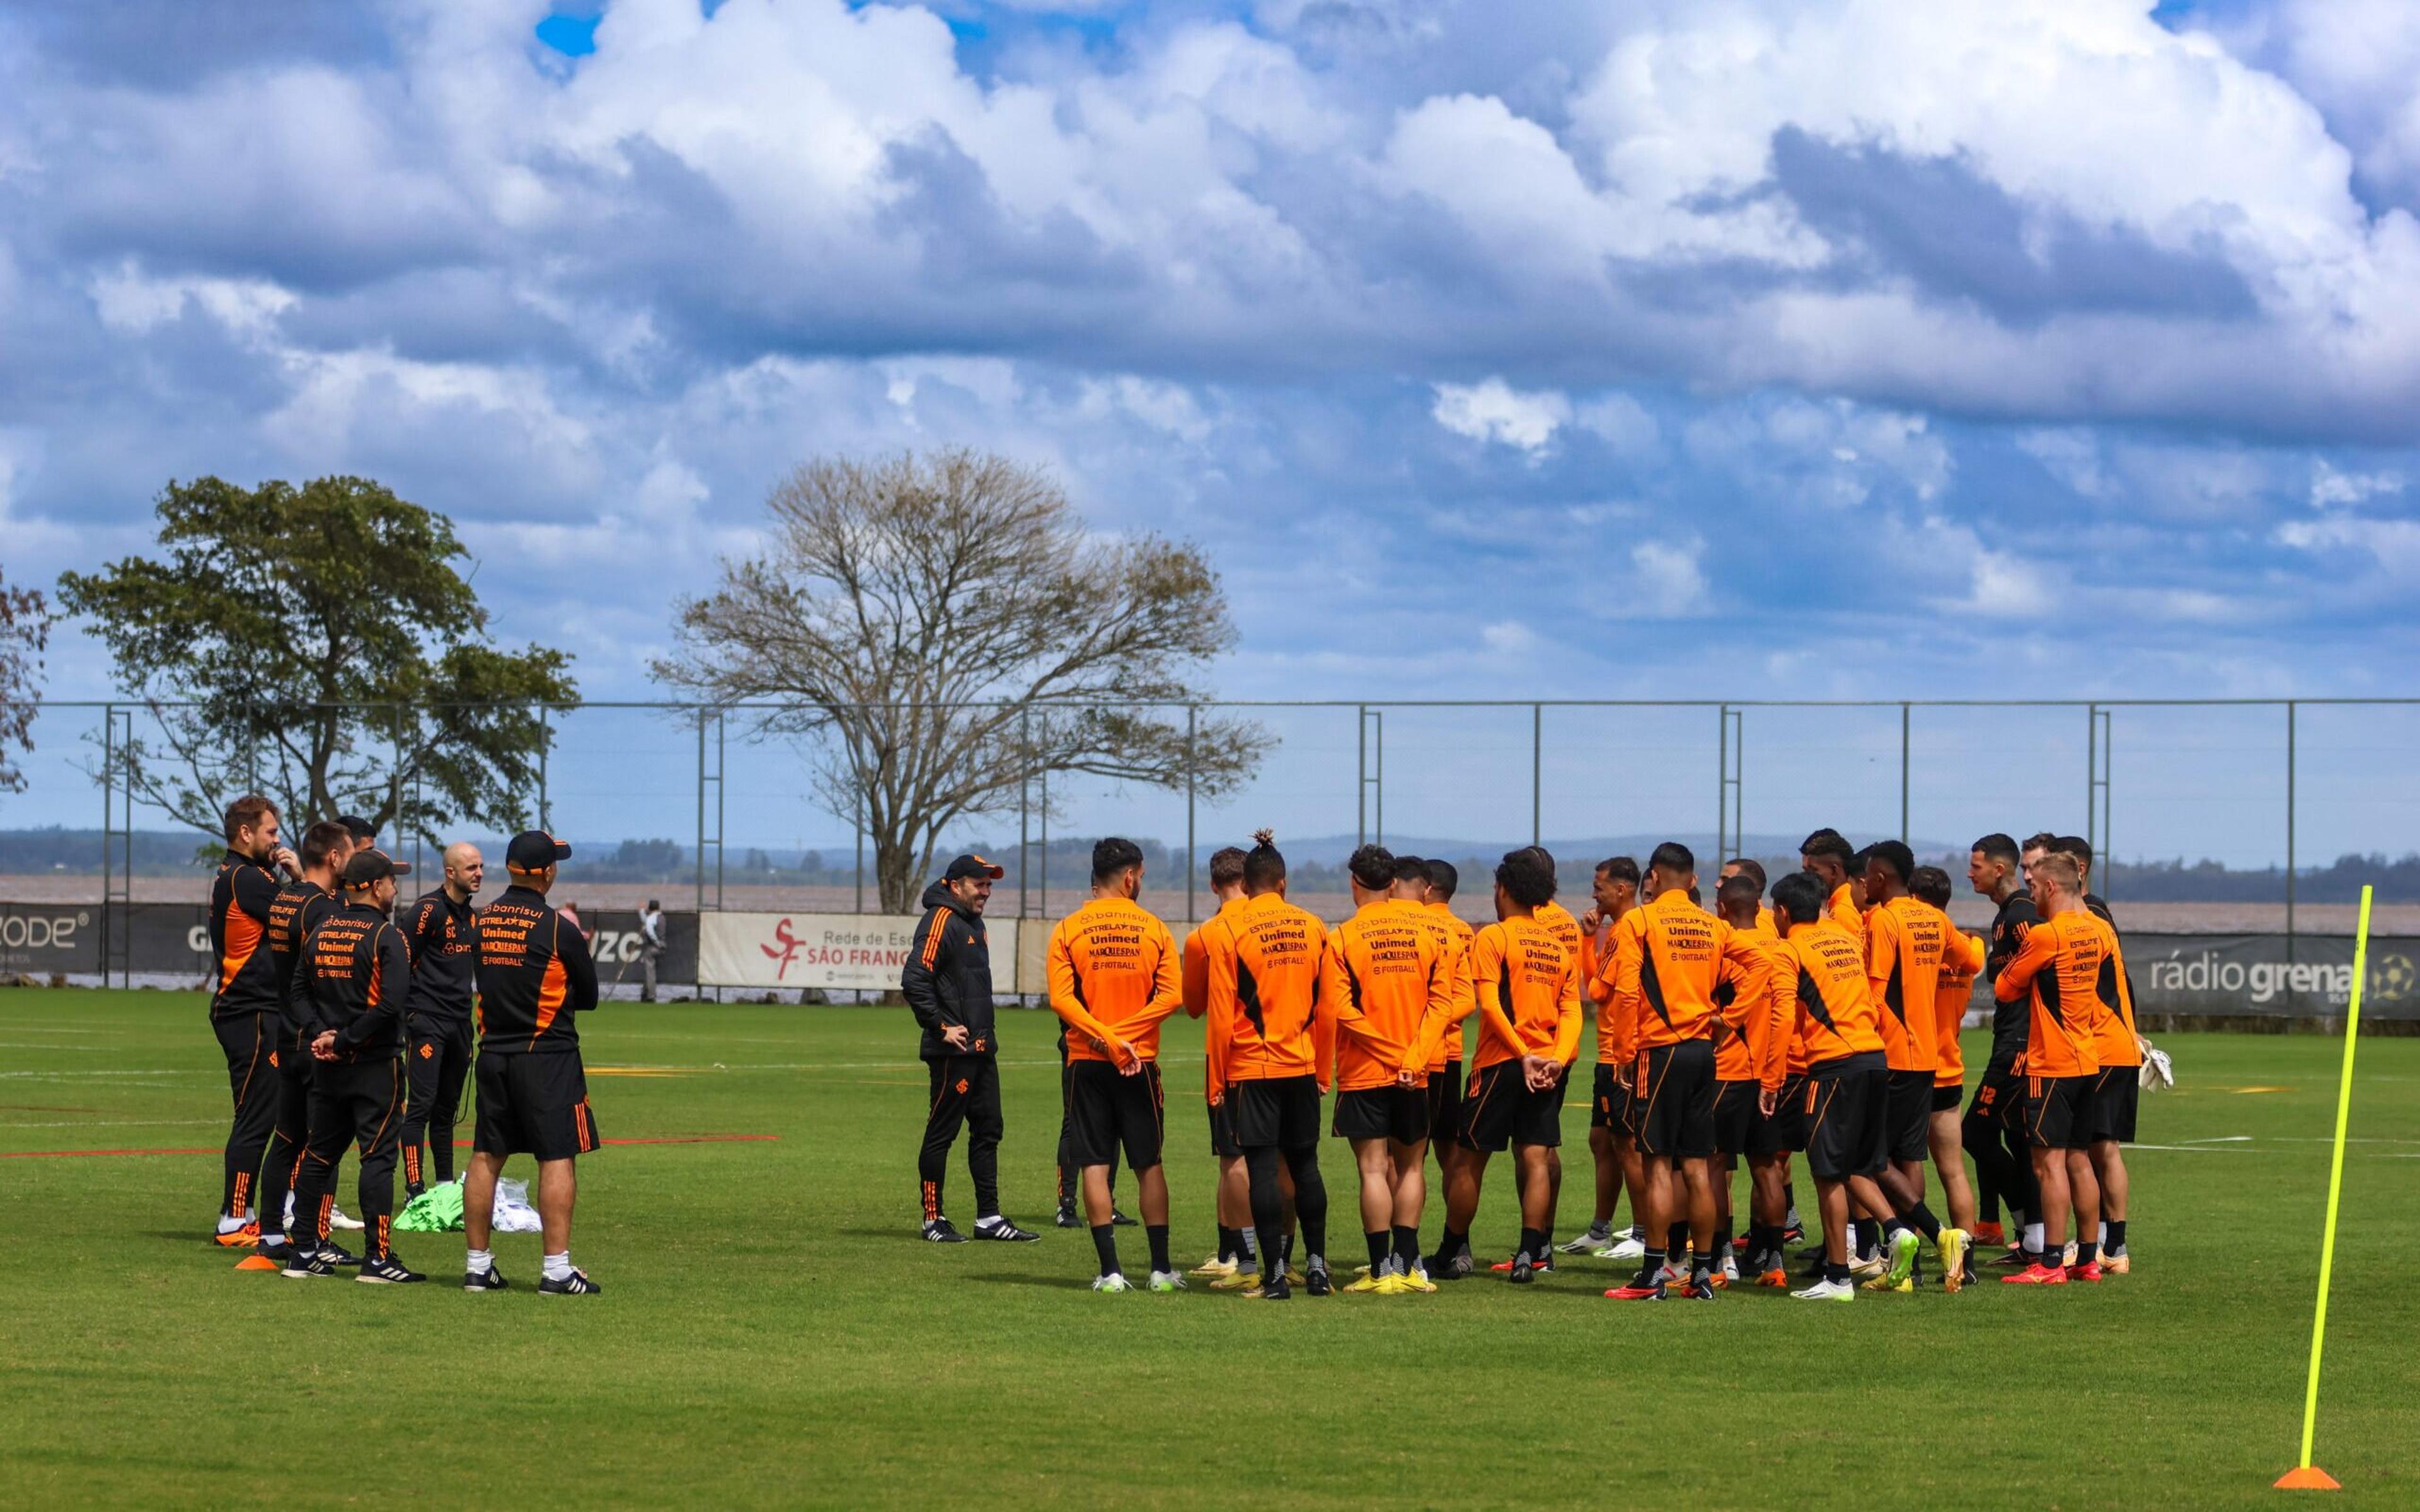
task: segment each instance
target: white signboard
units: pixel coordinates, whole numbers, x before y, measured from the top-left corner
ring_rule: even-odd
[[[862,915],[706,912],[699,916],[699,982],[709,985],[768,988],[824,988],[896,991],[920,918]],[[985,920],[996,993],[1013,992],[1017,928],[1015,919]]]

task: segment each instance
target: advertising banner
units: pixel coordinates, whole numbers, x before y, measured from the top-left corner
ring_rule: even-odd
[[[610,987],[618,982],[634,986],[642,981],[639,916],[636,910],[583,910],[583,924],[595,931],[590,943],[600,983]],[[696,912],[664,912],[665,953],[657,960],[657,977],[659,983],[694,984],[698,980],[698,918]]]
[[[919,918],[915,917],[768,913],[712,912],[697,916],[699,980],[706,985],[766,988],[811,988],[896,991]],[[1015,919],[985,920],[996,994],[1013,992],[1017,927]]]
[[[2347,1011],[2351,987],[2353,941],[2350,936],[2128,933],[2120,937],[2135,990],[2137,1013],[2341,1017]],[[2366,1019],[2420,1019],[2420,984],[2415,984],[2415,963],[2420,963],[2420,938],[2375,935],[2369,940],[2362,1016]]]
[[[100,908],[87,904],[0,903],[0,972],[30,974],[46,980],[53,973],[88,974],[100,971]]]

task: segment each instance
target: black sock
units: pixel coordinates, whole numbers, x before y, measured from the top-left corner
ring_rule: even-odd
[[[1165,1224],[1145,1226],[1151,1258],[1152,1271],[1156,1272],[1171,1272],[1173,1268],[1170,1255],[1170,1227]]]
[[[1642,1287],[1653,1285],[1659,1280],[1666,1262],[1666,1251],[1658,1248],[1647,1250],[1643,1257],[1641,1269],[1634,1284]]]
[[[1894,1239],[1900,1230],[1909,1226],[1895,1215],[1890,1217],[1881,1220],[1881,1236],[1886,1242]]]
[[[1294,1256],[1295,1234],[1287,1231],[1280,1240],[1278,1249],[1278,1257],[1280,1268],[1290,1265]]]
[[[2114,1256],[2124,1254],[2126,1240],[2126,1220],[2113,1220],[2107,1222],[2107,1242],[2105,1247],[2106,1253]]]
[[[1827,1261],[1824,1266],[1823,1278],[1827,1281],[1837,1284],[1846,1284],[1850,1279],[1850,1269],[1847,1263],[1832,1263]]]
[[[1443,1231],[1439,1248],[1434,1258],[1435,1265],[1440,1269],[1451,1262],[1467,1245],[1466,1233],[1454,1230],[1449,1225]]]
[[[1218,1228],[1218,1260],[1227,1261],[1239,1259],[1242,1252],[1241,1232],[1237,1229],[1222,1225]]]
[[[2096,1263],[2098,1257],[2097,1252],[2098,1248],[2097,1242],[2092,1240],[2083,1240],[2078,1242],[2075,1264],[2080,1267]]]
[[[1692,1250],[1688,1257],[1688,1272],[1693,1282],[1710,1279],[1714,1263],[1713,1257]]]
[[[1734,1234],[1730,1223],[1727,1221],[1716,1227],[1712,1254],[1718,1260],[1731,1252]]]
[[[1924,1201],[1918,1200],[1904,1216],[1905,1226],[1912,1227],[1928,1241],[1937,1241],[1942,1226]]]
[[[1679,1255],[1685,1252],[1689,1240],[1688,1225],[1684,1222],[1668,1224],[1664,1249],[1670,1255]]]
[[[1879,1225],[1871,1219],[1859,1219],[1853,1221],[1852,1229],[1855,1243],[1854,1253],[1856,1257],[1861,1258],[1873,1255],[1879,1244]]]
[[[1116,1248],[1113,1226],[1107,1224],[1096,1224],[1090,1227],[1096,1249],[1100,1275],[1122,1274]]]
[[[1785,1181],[1784,1191],[1785,1198],[1785,1215],[1794,1215],[1797,1211],[1793,1182]],[[1789,1226],[1786,1221],[1783,1227],[1785,1230]]]
[[[1526,1257],[1533,1263],[1542,1260],[1546,1255],[1549,1249],[1547,1233],[1544,1230],[1524,1227],[1520,1230],[1519,1254]]]
[[[1379,1231],[1365,1231],[1365,1243],[1367,1247],[1370,1270],[1373,1275],[1384,1273],[1392,1240],[1392,1231],[1383,1230]]]
[[[1392,1253],[1406,1272],[1419,1260],[1419,1232],[1416,1227],[1395,1226],[1391,1228]]]

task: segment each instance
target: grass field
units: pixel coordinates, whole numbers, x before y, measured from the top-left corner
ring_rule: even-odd
[[[2098,1288],[1863,1297],[1846,1308],[1738,1291],[1711,1305],[1621,1306],[1600,1299],[1613,1267],[1585,1259],[1532,1289],[1474,1278],[1430,1297],[1302,1299],[1267,1308],[1223,1294],[1094,1296],[1086,1237],[1054,1230],[1034,1246],[930,1246],[914,1240],[914,1147],[926,1096],[904,1010],[611,1005],[583,1025],[593,1072],[592,1095],[606,1138],[750,1133],[772,1141],[620,1146],[585,1162],[574,1256],[608,1290],[597,1300],[539,1299],[535,1235],[499,1239],[512,1293],[463,1294],[458,1236],[399,1236],[398,1252],[442,1285],[390,1289],[240,1273],[205,1239],[219,1181],[216,1153],[42,1157],[30,1152],[212,1149],[223,1140],[227,1090],[199,998],[183,994],[0,990],[0,1505],[238,1504],[857,1504],[958,1500],[1144,1504],[1781,1506],[2209,1506],[2262,1502],[2295,1455],[2339,1045],[2319,1038],[2173,1036],[2180,1090],[2146,1101],[2131,1239],[2140,1270]],[[2420,1248],[2420,1041],[2363,1043],[2318,1459],[2346,1484],[2346,1505],[2420,1504],[2420,1294],[2408,1262]],[[1047,1224],[1059,1101],[1048,1017],[1006,1015],[1004,1184],[1012,1215]],[[1214,1239],[1197,1042],[1168,1060],[1178,1259],[1196,1262]],[[1340,1270],[1358,1256],[1342,1145],[1326,1150]],[[1500,1170],[1475,1235],[1482,1253],[1509,1248],[1515,1227]],[[1585,1223],[1586,1153],[1573,1109],[1564,1235]],[[961,1162],[950,1204],[963,1225],[973,1216]]]

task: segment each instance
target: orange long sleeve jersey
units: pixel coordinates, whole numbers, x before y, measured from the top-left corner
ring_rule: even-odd
[[[1460,1011],[1433,1052],[1426,1069],[1430,1074],[1442,1074],[1450,1062],[1460,1061],[1465,1052],[1462,1020],[1474,1009],[1476,994],[1471,976],[1470,949],[1476,933],[1474,927],[1453,913],[1448,903],[1437,903],[1421,905],[1421,915],[1449,939],[1452,961],[1450,967],[1455,1005]]]
[[[1314,1075],[1324,1092],[1333,1077],[1335,1011],[1320,991],[1327,956],[1326,926],[1314,916],[1273,892],[1252,898],[1204,933],[1210,1015],[1221,1020],[1227,1045],[1212,1097],[1235,1082]]]
[[[1161,1023],[1183,1006],[1181,968],[1172,936],[1159,919],[1129,900],[1096,897],[1059,921],[1047,944],[1047,971],[1050,1006],[1068,1026],[1067,1050],[1070,1060],[1111,1060],[1106,1041],[1124,1041],[1144,1060],[1156,1059]]]
[[[1937,987],[1950,925],[1946,914],[1916,898],[1900,895],[1869,911],[1866,945],[1870,990],[1884,1011],[1879,1017],[1889,1070],[1933,1072],[1937,1065]]]
[[[1861,947],[1846,928],[1829,918],[1816,923],[1795,925],[1781,944],[1786,967],[1794,968],[1797,1028],[1810,1066],[1858,1054],[1884,1050]]]
[[[1471,948],[1474,1003],[1451,1011],[1462,1014],[1476,1011],[1482,1021],[1478,1044],[1469,1064],[1472,1071],[1533,1055],[1567,1063],[1576,1055],[1581,1026],[1577,962],[1551,929],[1530,917],[1516,916],[1479,929]],[[1423,1066],[1451,1013],[1425,1020],[1420,1042],[1405,1061],[1406,1067]]]
[[[1370,903],[1329,932],[1329,964],[1335,974],[1334,985],[1322,990],[1335,1000],[1338,1029],[1336,1086],[1344,1090],[1363,1090],[1392,1086],[1420,1035],[1427,1016],[1450,1017],[1459,997],[1454,986],[1460,964],[1452,952],[1451,938],[1426,916],[1424,906],[1398,899]]]
[[[1763,954],[1769,972],[1769,985],[1761,998],[1750,995],[1745,971],[1729,952],[1724,957],[1714,995],[1723,1026],[1716,1042],[1716,1075],[1719,1080],[1755,1081],[1777,1090],[1785,1081],[1795,1006],[1792,991],[1793,975],[1786,966],[1776,933],[1761,923],[1750,929],[1733,929],[1733,938],[1748,943]]]
[[[1952,926],[1946,932],[1944,958],[1938,974],[1935,998],[1936,1049],[1935,1086],[1961,1087],[1963,1082],[1962,1052],[1960,1038],[1962,1020],[1970,1005],[1972,989],[1985,963],[1988,949],[1982,937],[1963,933]]]
[[[1688,900],[1684,892],[1673,888],[1625,915],[1615,934],[1612,1011],[1635,1022],[1634,1050],[1644,1050],[1711,1037],[1719,1010],[1714,994],[1729,962],[1745,981],[1739,995],[1753,1003],[1771,993],[1769,960],[1760,947]]]
[[[1224,901],[1211,919],[1202,921],[1189,933],[1184,945],[1181,977],[1182,1005],[1188,1017],[1204,1019],[1205,1096],[1213,1098],[1222,1084],[1227,1047],[1225,1016],[1210,1015],[1207,931],[1226,931],[1228,919],[1245,904],[1241,897]]]
[[[1594,1039],[1596,1063],[1626,1067],[1634,1055],[1635,1019],[1627,1014],[1615,1014],[1612,966],[1614,943],[1621,919],[1616,918],[1601,925],[1599,932],[1581,935],[1579,958],[1582,988]]]
[[[2098,1047],[2103,975],[2115,975],[2118,949],[2115,934],[2104,922],[2079,909],[2033,924],[2019,949],[1994,979],[1994,993],[2001,1001],[2015,1001],[2030,992],[2028,1041],[2018,1068],[2029,1076],[2063,1077],[2091,1074],[2099,1070]],[[2118,994],[2114,980],[2107,991],[2112,1001]]]
[[[2096,1020],[2096,1057],[2102,1067],[2139,1068],[2143,1060],[2135,1025],[2131,979],[2124,963],[2122,945],[2116,931],[2103,920],[2109,931],[2109,955],[2096,982],[2102,1011]]]
[[[1851,934],[1862,953],[1866,947],[1866,917],[1856,904],[1854,883],[1844,882],[1833,890],[1826,904],[1826,916]]]

